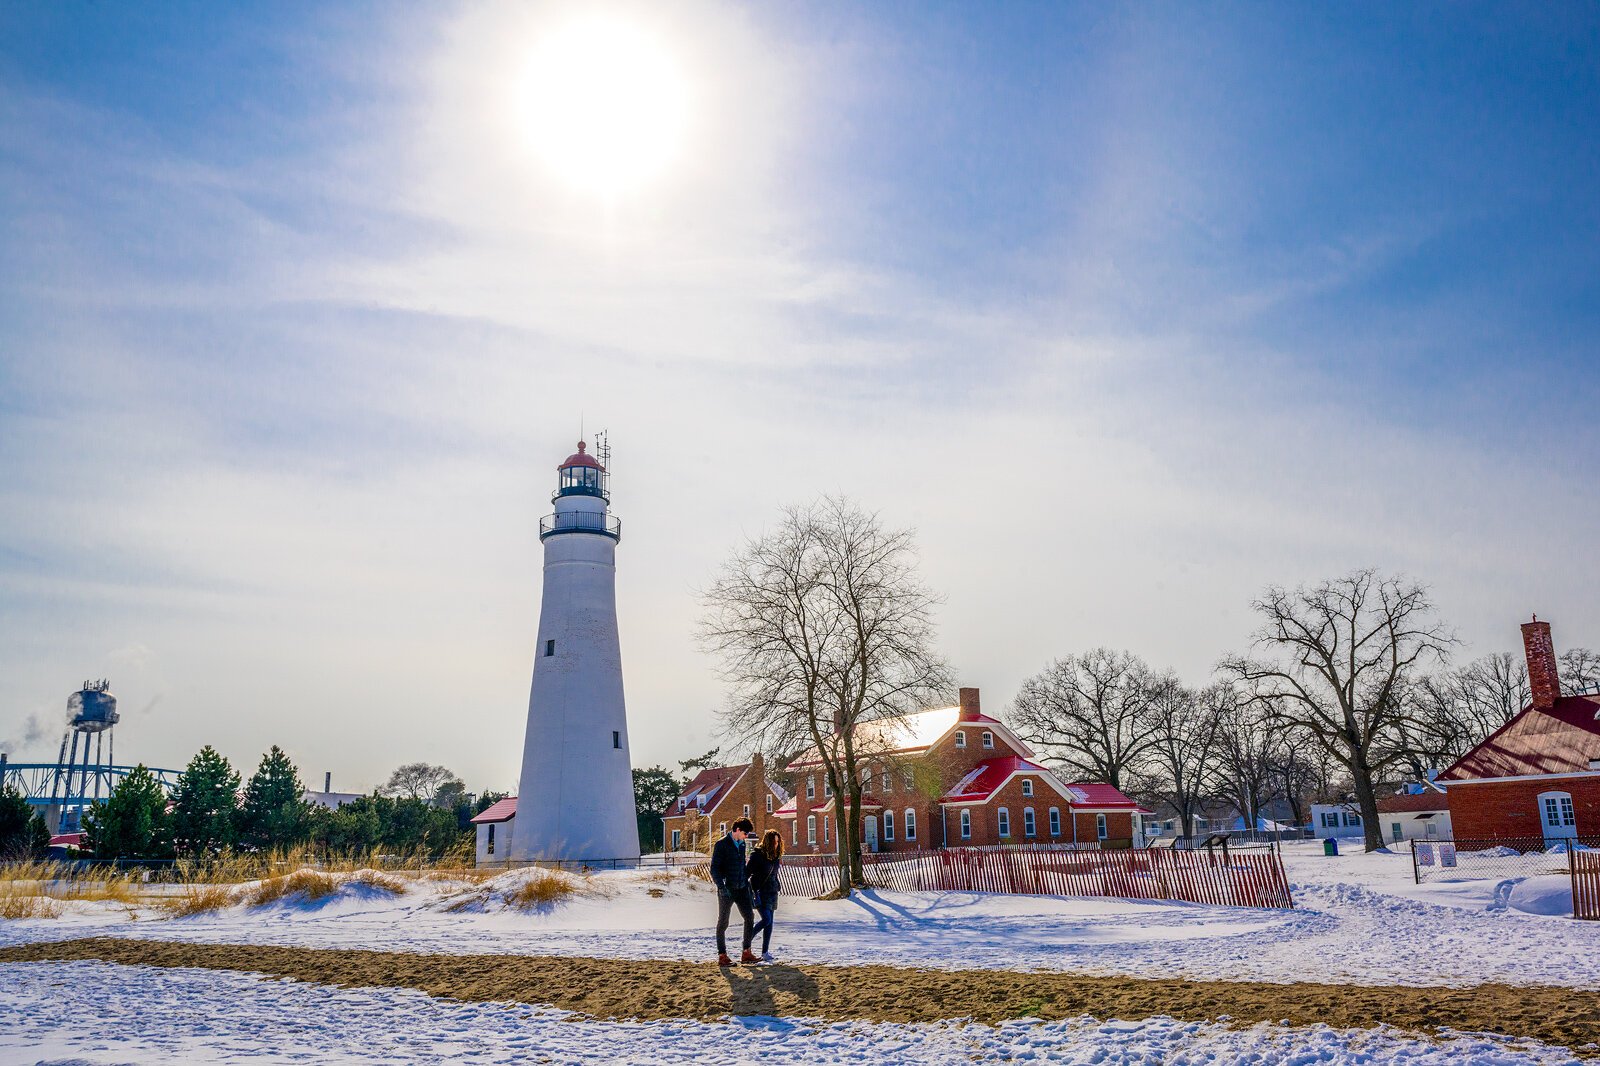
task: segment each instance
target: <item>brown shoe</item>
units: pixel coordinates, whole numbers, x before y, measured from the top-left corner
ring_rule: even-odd
[[[718,965],[721,967],[732,967],[734,964],[727,954],[719,954],[718,961]]]
[[[742,954],[740,962],[743,964],[759,964],[762,960],[749,949],[745,949]]]

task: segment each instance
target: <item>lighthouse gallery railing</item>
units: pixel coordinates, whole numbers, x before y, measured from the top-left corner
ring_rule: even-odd
[[[543,517],[540,521],[540,539],[556,534],[577,532],[601,534],[616,539],[620,539],[620,520],[613,516],[592,512],[573,511],[569,512],[560,512]]]

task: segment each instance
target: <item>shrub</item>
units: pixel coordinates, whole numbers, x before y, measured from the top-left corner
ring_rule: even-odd
[[[578,889],[573,879],[557,871],[538,869],[505,895],[507,903],[522,909],[547,907],[575,893]]]
[[[317,900],[332,894],[337,888],[337,880],[331,875],[307,868],[303,868],[281,876],[266,879],[258,883],[249,894],[249,902],[255,906],[262,906],[293,895],[303,895],[306,900]]]
[[[184,917],[213,912],[230,906],[236,902],[235,890],[225,886],[202,883],[182,884],[180,894],[163,897],[156,904],[158,909],[171,917]]]

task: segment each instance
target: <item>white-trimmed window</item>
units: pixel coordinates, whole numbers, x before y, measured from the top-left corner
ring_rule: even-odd
[[[680,812],[683,812],[686,808],[688,802],[686,797],[680,797],[678,801],[678,808]]]
[[[1057,837],[1061,835],[1061,816],[1059,808],[1051,807],[1048,812],[1049,828],[1050,836]]]
[[[823,785],[824,798],[830,797],[833,795],[833,791],[830,777],[824,776]]]
[[[1032,838],[1036,836],[1036,822],[1034,808],[1028,807],[1023,810],[1023,824],[1024,836],[1028,838]]]
[[[890,771],[886,770],[881,773],[881,783],[882,791],[886,793],[893,791],[893,777]]]
[[[982,747],[986,749],[994,749],[994,736],[992,731],[984,730],[981,735],[981,739]]]
[[[1009,837],[1011,828],[1009,810],[1004,807],[999,807],[997,813],[997,823],[998,833],[1001,838]]]
[[[680,850],[681,836],[681,830],[673,829],[671,836],[671,850],[675,852]]]
[[[765,799],[765,805],[766,813],[770,815],[774,812],[774,797],[769,793]]]
[[[964,730],[959,730],[955,733],[954,742],[954,746],[958,749],[966,749],[966,735]]]
[[[806,783],[806,800],[815,800],[815,786],[816,782],[815,775],[813,774],[807,776]]]
[[[1542,792],[1538,797],[1542,823],[1547,830],[1575,827],[1576,823],[1574,802],[1571,793],[1563,791]]]
[[[798,845],[798,837],[799,821],[797,817],[792,824],[792,844],[796,846]]]
[[[886,841],[892,841],[895,837],[895,816],[893,810],[885,810],[883,816],[883,839]]]
[[[823,843],[826,844],[830,842],[830,835],[829,816],[824,813],[822,822],[823,836]]]
[[[1104,813],[1096,814],[1097,836],[1099,840],[1105,840],[1108,835],[1107,817]]]
[[[1339,817],[1337,812],[1324,811],[1320,814],[1322,827],[1327,828],[1334,829],[1338,828],[1339,822]]]
[[[914,809],[908,808],[904,811],[905,840],[913,842],[916,838],[917,827],[916,822],[916,813]]]
[[[718,831],[719,835],[726,835],[727,831],[727,823],[725,822],[719,822],[718,827]]]
[[[1361,815],[1353,812],[1344,812],[1343,817],[1343,823],[1345,827],[1356,827],[1362,825]]]
[[[815,846],[817,842],[817,819],[815,815],[807,816],[808,844]]]
[[[902,771],[902,783],[903,787],[906,791],[910,791],[914,788],[915,782],[914,771],[908,767]]]
[[[969,809],[963,808],[960,812],[960,835],[962,839],[970,839],[972,835],[971,822],[971,813]]]
[[[1034,784],[1032,778],[1023,778],[1021,782],[1021,793],[1024,798],[1031,798],[1034,794]]]
[[[742,816],[747,819],[750,817],[751,811],[751,806],[748,804],[743,804],[743,812]]]

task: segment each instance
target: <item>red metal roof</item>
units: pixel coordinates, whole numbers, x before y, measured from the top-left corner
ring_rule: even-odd
[[[986,799],[1002,786],[1014,773],[1025,772],[1042,776],[1059,788],[1060,783],[1053,773],[1046,768],[1029,760],[1014,755],[992,758],[976,763],[968,774],[963,778],[940,800],[944,803],[980,802]]]
[[[1401,794],[1386,796],[1379,799],[1377,806],[1379,813],[1409,813],[1433,811],[1447,811],[1449,807],[1447,796],[1440,792],[1429,790],[1419,794]]]
[[[516,814],[517,806],[517,797],[509,797],[498,801],[470,820],[474,824],[496,823],[508,821]]]
[[[81,832],[53,835],[48,841],[48,847],[80,847],[84,834]]]
[[[1440,774],[1438,780],[1444,782],[1501,777],[1559,775],[1588,772],[1592,761],[1600,760],[1600,695],[1560,697],[1549,710],[1540,710],[1531,705]]]
[[[690,807],[696,807],[708,812],[713,811],[728,794],[731,787],[749,768],[749,763],[736,765],[706,768],[700,771],[665,814],[670,816],[678,814]]]
[[[1068,784],[1067,788],[1069,792],[1081,795],[1083,799],[1074,805],[1095,808],[1126,809],[1130,811],[1137,811],[1141,809],[1138,804],[1110,784],[1077,782]]]
[[[595,457],[586,453],[586,443],[580,440],[577,444],[578,450],[561,463],[558,469],[570,467],[589,467],[599,469],[604,469]]]

